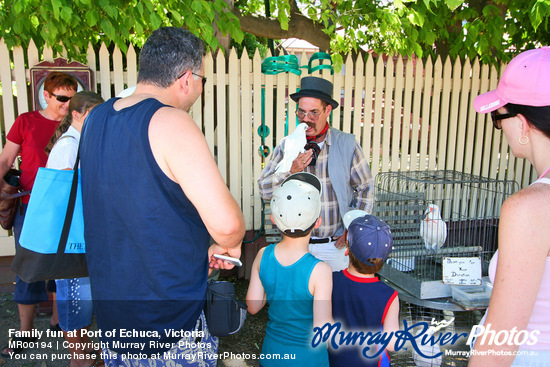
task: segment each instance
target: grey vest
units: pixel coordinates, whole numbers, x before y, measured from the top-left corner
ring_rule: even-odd
[[[342,216],[350,210],[354,204],[354,191],[350,184],[350,177],[353,155],[356,143],[355,136],[341,131],[331,127],[330,130],[331,138],[331,142],[328,160],[328,174],[337,198],[340,214]],[[337,236],[343,235],[344,230],[343,226],[334,234]]]

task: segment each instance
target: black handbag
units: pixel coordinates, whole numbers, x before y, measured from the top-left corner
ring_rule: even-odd
[[[236,299],[234,285],[230,282],[209,280],[207,286],[207,290],[205,307],[204,311],[208,327],[210,334],[218,337],[231,335],[237,333],[242,327],[245,321],[247,312],[247,306]]]
[[[29,194],[29,191],[20,192],[21,187],[20,180],[21,171],[14,169],[10,169],[3,178],[3,179],[0,183],[0,225],[3,229],[8,230],[12,228],[16,211],[17,210],[19,198]]]

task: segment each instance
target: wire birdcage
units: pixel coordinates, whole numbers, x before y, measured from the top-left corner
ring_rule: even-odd
[[[483,315],[483,311],[478,310],[468,311],[452,311],[453,308],[451,304],[450,309],[439,309],[420,305],[402,300],[400,300],[400,316],[401,330],[404,330],[403,320],[407,321],[407,326],[414,335],[415,328],[411,328],[418,323],[427,323],[430,325],[444,321],[450,324],[434,334],[434,340],[441,340],[439,334],[443,334],[462,335],[455,343],[450,342],[446,343],[436,343],[442,353],[441,358],[431,360],[427,358],[415,361],[414,349],[411,345],[405,344],[404,348],[398,351],[390,353],[391,364],[397,366],[431,366],[435,367],[444,366],[467,366],[469,359],[468,353],[470,350],[470,346],[466,344],[467,337],[463,335],[469,335],[473,326],[479,323]]]
[[[442,283],[442,261],[444,257],[480,257],[482,265],[482,274],[486,275],[489,262],[498,245],[498,223],[502,204],[507,197],[519,189],[515,181],[489,179],[455,171],[441,170],[437,171],[381,172],[376,177],[376,198],[373,214],[386,222],[391,228],[394,240],[393,250],[387,263],[379,274],[418,298],[423,299],[446,297],[451,296],[451,287]],[[431,203],[437,205],[447,228],[446,240],[441,248],[431,251],[426,247],[420,232],[421,223],[425,218],[425,211]]]

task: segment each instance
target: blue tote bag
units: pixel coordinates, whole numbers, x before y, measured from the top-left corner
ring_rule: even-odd
[[[82,205],[82,197],[78,165],[79,161],[78,153],[73,170],[61,170],[45,168],[39,168],[32,190],[12,268],[19,277],[26,282],[32,282],[42,280],[84,277],[88,275],[85,256],[84,223]]]

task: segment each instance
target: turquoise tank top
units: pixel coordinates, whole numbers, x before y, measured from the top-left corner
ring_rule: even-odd
[[[262,350],[264,358],[260,362],[261,366],[314,366],[319,367],[328,365],[328,353],[325,343],[312,349],[311,342],[313,331],[313,296],[310,292],[308,285],[312,270],[320,260],[308,253],[290,266],[284,266],[279,263],[274,253],[275,245],[269,245],[264,251],[260,267],[259,275],[266,294],[266,298],[269,305],[268,312],[269,318]],[[275,353],[279,355],[280,360],[274,358]]]

